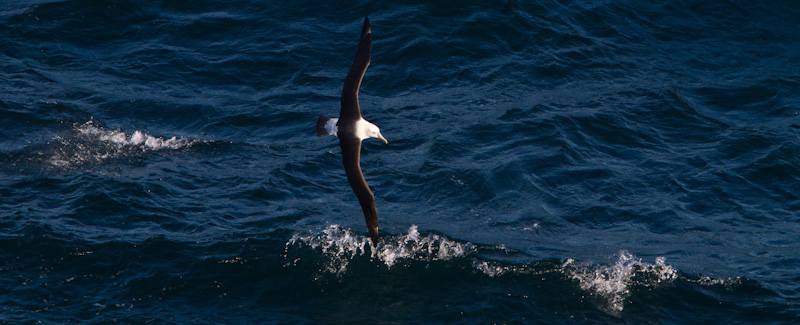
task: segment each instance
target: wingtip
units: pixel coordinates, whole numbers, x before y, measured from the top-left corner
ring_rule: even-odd
[[[365,16],[365,17],[362,29],[364,35],[372,33],[371,32],[369,20],[367,16]]]
[[[378,235],[378,227],[370,227],[369,229],[371,240],[373,244],[374,247],[377,247],[378,243],[379,236]]]

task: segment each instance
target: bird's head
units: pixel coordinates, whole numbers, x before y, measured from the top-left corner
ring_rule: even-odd
[[[382,135],[378,126],[375,125],[362,119],[363,123],[359,123],[357,127],[357,135],[363,140],[367,138],[378,138],[382,140],[388,145],[388,142]]]
[[[388,142],[382,135],[380,131],[379,127],[373,124],[372,123],[368,129],[368,136],[378,138],[382,140],[387,144],[388,144]]]

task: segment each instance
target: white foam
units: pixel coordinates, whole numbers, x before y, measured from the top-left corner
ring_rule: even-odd
[[[108,130],[100,126],[95,125],[92,120],[75,127],[80,134],[95,137],[101,141],[110,142],[122,147],[129,146],[143,146],[144,149],[158,150],[163,149],[179,149],[190,145],[196,142],[188,139],[173,137],[169,138],[155,137],[137,130],[131,134],[118,130]]]
[[[422,260],[426,261],[441,260],[447,260],[465,255],[472,251],[472,246],[468,243],[461,243],[436,234],[421,236],[415,224],[409,228],[408,234],[393,236],[384,236],[376,249],[372,250],[370,257],[380,261],[390,268],[402,260]],[[330,225],[318,233],[295,234],[287,243],[287,250],[291,245],[305,244],[314,249],[319,249],[330,259],[324,267],[325,271],[336,274],[341,274],[345,272],[350,261],[357,256],[365,254],[367,245],[370,245],[369,239],[365,237],[356,235],[351,231],[336,225]]]
[[[560,264],[544,267],[533,265],[519,265],[481,259],[477,257],[473,258],[472,267],[490,277],[497,277],[509,274],[540,274],[561,273],[572,279],[577,280],[579,287],[602,302],[603,308],[613,313],[622,312],[633,287],[654,287],[678,280],[680,272],[666,262],[664,257],[656,257],[653,263],[646,262],[624,250],[619,252],[616,262],[612,265],[600,265],[580,262],[570,259]],[[469,243],[458,242],[436,234],[421,235],[415,225],[409,228],[408,233],[394,236],[384,236],[377,249],[373,249],[370,258],[377,260],[390,268],[405,260],[429,261],[446,260],[466,256],[475,251],[476,247]],[[366,253],[366,247],[371,244],[369,238],[357,235],[352,232],[337,225],[331,225],[316,233],[295,234],[286,244],[287,252],[291,246],[306,245],[319,250],[326,256],[321,271],[341,275],[346,272],[349,264],[353,259]],[[704,276],[694,279],[680,278],[703,285],[734,285],[740,283],[740,279],[714,279]]]
[[[562,266],[565,274],[578,281],[582,289],[606,299],[610,310],[618,312],[623,310],[626,298],[630,295],[630,285],[654,286],[664,282],[670,282],[677,279],[679,272],[672,267],[666,264],[664,257],[657,257],[654,264],[641,261],[626,251],[621,251],[615,264],[611,266],[599,265],[582,265],[569,258]],[[642,275],[640,279],[636,280],[638,275]]]
[[[516,271],[517,269],[511,266],[507,266],[499,265],[495,263],[491,263],[487,261],[483,261],[475,260],[473,263],[473,267],[485,274],[491,277],[495,277],[503,275],[510,272]]]
[[[460,243],[436,234],[430,234],[421,238],[416,225],[412,225],[409,230],[407,235],[396,236],[387,241],[379,247],[377,253],[373,255],[390,267],[394,265],[398,260],[406,259],[427,260],[448,260],[457,257],[464,256],[472,250],[472,246],[468,243]]]
[[[53,139],[59,143],[48,160],[51,165],[61,168],[65,168],[92,163],[99,163],[111,158],[117,158],[140,154],[147,151],[183,149],[201,141],[175,137],[167,138],[153,136],[138,130],[130,134],[120,130],[110,130],[95,124],[92,120],[81,124],[76,124],[73,129],[74,134],[67,136],[58,136]]]

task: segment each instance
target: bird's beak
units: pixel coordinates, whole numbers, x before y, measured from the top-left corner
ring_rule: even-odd
[[[388,144],[388,141],[379,133],[378,132],[377,137],[385,142],[385,144]]]

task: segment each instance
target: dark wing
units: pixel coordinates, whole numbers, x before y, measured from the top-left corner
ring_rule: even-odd
[[[340,138],[340,146],[342,150],[342,155],[343,163],[346,175],[351,187],[356,195],[361,206],[373,244],[377,247],[378,235],[378,216],[375,203],[374,195],[367,184],[360,167],[360,159],[361,139],[353,137],[348,139]]]
[[[353,63],[346,77],[341,98],[341,106],[340,119],[353,119],[357,120],[361,118],[360,109],[358,99],[358,91],[365,72],[370,62],[372,41],[370,28],[368,18],[365,17],[357,53]]]

